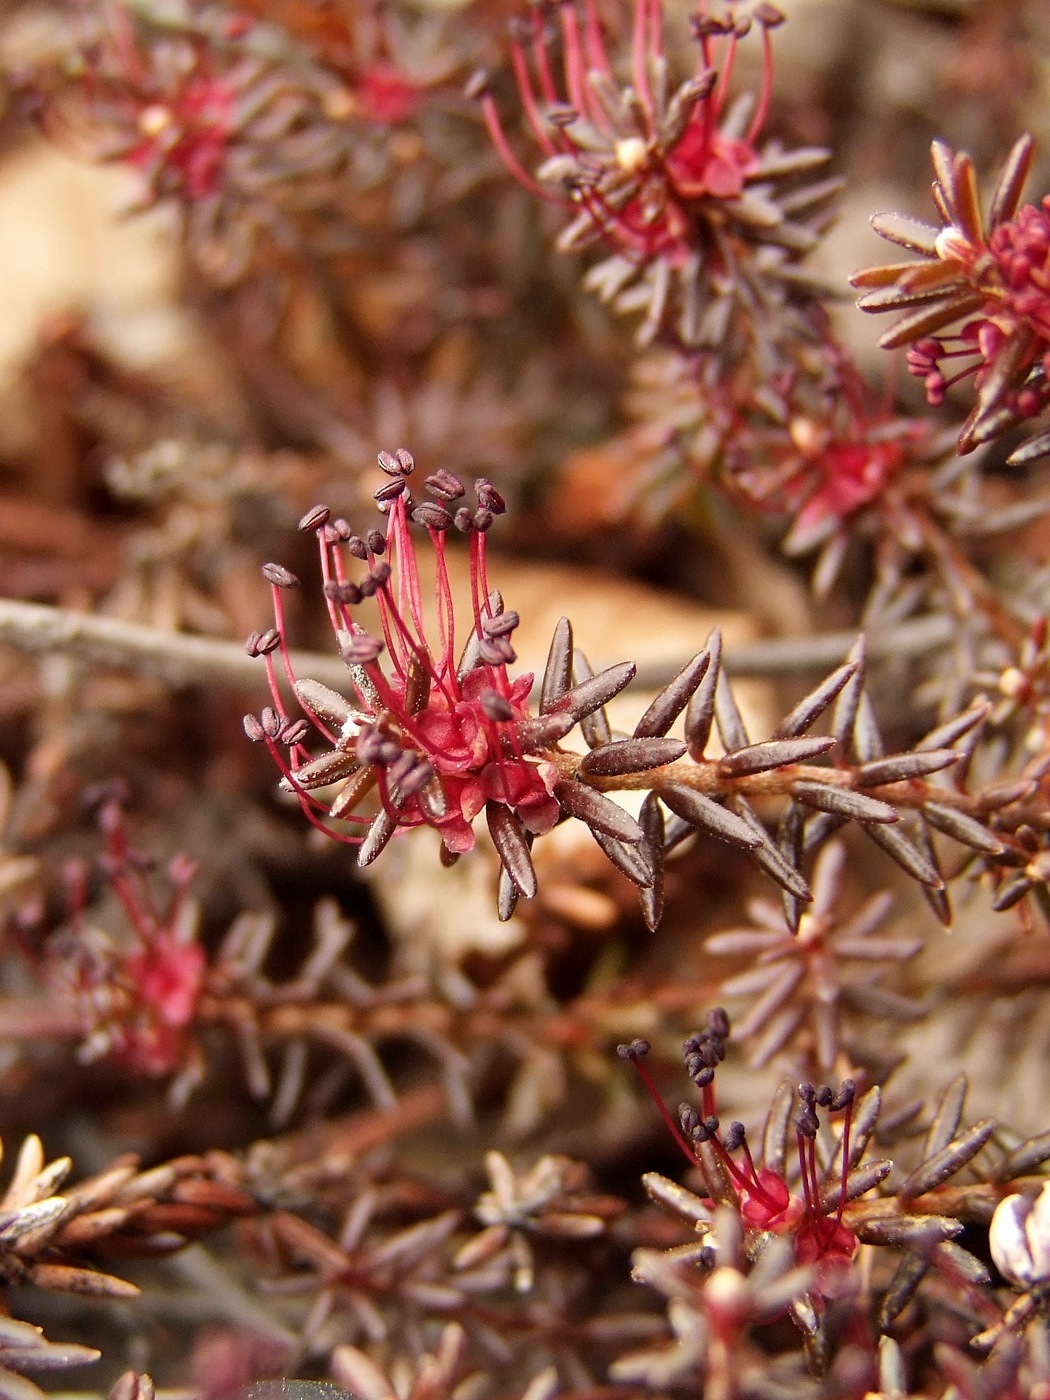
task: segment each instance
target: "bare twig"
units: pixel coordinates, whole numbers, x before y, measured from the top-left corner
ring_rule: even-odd
[[[118,619],[0,598],[0,642],[22,651],[67,654],[95,664],[133,671],[177,687],[205,684],[243,691],[257,691],[266,683],[259,663],[236,642],[164,631]],[[776,637],[742,645],[725,654],[725,669],[732,676],[770,676],[779,674],[819,672],[844,660],[855,640],[854,633],[841,631],[800,639]],[[949,640],[953,624],[949,617],[933,616],[912,620],[869,636],[868,657],[920,655]],[[337,689],[346,683],[346,667],[338,657],[304,652],[291,654],[296,672]],[[667,684],[681,666],[680,658],[639,668],[638,683],[643,690]]]
[[[0,641],[23,651],[67,654],[96,664],[135,672],[177,687],[207,685],[253,692],[265,687],[265,675],[258,660],[247,655],[243,646],[231,641],[164,631],[118,619],[0,598]],[[346,682],[346,667],[338,657],[293,653],[292,658],[298,674],[309,675],[335,688]]]
[[[835,631],[798,638],[788,637],[767,638],[725,649],[722,660],[723,668],[730,677],[769,677],[794,673],[819,674],[845,661],[857,639],[856,631]],[[957,625],[950,616],[939,614],[909,620],[888,628],[867,632],[866,656],[869,662],[888,657],[920,656],[949,641]],[[638,665],[635,684],[642,689],[658,688],[668,683],[685,661],[683,656],[674,662]]]

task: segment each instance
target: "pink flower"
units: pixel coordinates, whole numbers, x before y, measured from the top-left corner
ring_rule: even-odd
[[[420,105],[421,85],[403,74],[390,64],[380,62],[364,70],[355,85],[354,96],[356,108],[364,118],[382,125],[398,125],[414,115]]]
[[[107,842],[102,871],[123,907],[128,925],[121,937],[87,927],[81,912],[74,913],[70,933],[58,937],[45,966],[53,982],[73,991],[79,1004],[84,1033],[80,1054],[87,1060],[109,1059],[138,1074],[162,1077],[183,1067],[192,1049],[194,1027],[208,969],[206,952],[196,940],[194,911],[185,896],[195,868],[186,858],[176,858],[168,871],[174,890],[163,909],[154,901],[139,858],[129,847],[122,813],[116,800],[105,802],[98,817]]]
[[[699,53],[693,75],[674,90],[668,83],[660,0],[634,0],[627,85],[619,85],[594,0],[537,6],[512,32],[511,58],[524,117],[543,160],[533,177],[516,156],[483,78],[476,80],[490,134],[505,164],[524,187],[573,216],[558,240],[562,251],[604,244],[614,255],[588,273],[587,284],[620,310],[649,307],[639,337],[645,342],[669,327],[683,344],[693,346],[726,339],[726,301],[746,301],[752,317],[788,299],[778,275],[817,241],[809,217],[834,191],[827,181],[800,189],[796,178],[823,164],[829,153],[815,148],[789,152],[762,139],[772,89],[772,31],[784,18],[772,4],[758,3],[746,15],[729,5],[720,19],[703,0],[690,22]],[[754,25],[762,32],[763,64],[760,93],[729,100],[737,47]],[[779,184],[786,179],[792,186],[790,210],[778,204]],[[555,33],[561,44],[560,66],[551,55]]]
[[[128,980],[133,983],[143,1004],[149,1007],[157,1025],[178,1029],[187,1026],[194,1017],[206,965],[206,955],[198,943],[181,943],[166,930],[161,930],[148,945],[128,955],[122,963]]]
[[[181,89],[168,95],[167,101],[151,102],[141,108],[137,122],[141,140],[126,153],[129,164],[148,174],[163,169],[164,184],[195,200],[216,193],[221,182],[232,130],[233,93],[230,86],[202,71],[188,75]],[[208,67],[201,55],[202,70]]]
[[[141,173],[152,197],[177,195],[194,201],[217,194],[224,179],[230,146],[236,135],[237,74],[223,70],[231,67],[226,47],[215,43],[205,32],[188,29],[181,43],[156,34],[138,35],[132,15],[119,2],[110,9],[107,23],[86,60],[85,107],[92,124],[97,124],[112,144],[108,154],[124,160]]]
[[[116,979],[128,988],[128,1004],[110,1030],[112,1058],[135,1072],[158,1077],[177,1071],[185,1062],[192,1038],[191,1033],[207,968],[206,954],[198,944],[180,944],[167,937],[160,937],[150,945],[126,956],[116,971]]]
[[[304,517],[300,527],[317,536],[325,600],[336,643],[348,667],[347,695],[293,675],[284,636],[280,590],[298,582],[278,566],[266,566],[274,591],[277,629],[248,639],[251,653],[265,656],[274,708],[245,720],[249,737],[266,742],[284,773],[283,788],[297,794],[307,818],[338,839],[359,843],[359,864],[371,863],[396,830],[426,825],[437,830],[450,859],[474,846],[473,820],[484,810],[501,856],[523,894],[534,891],[528,848],[532,835],[549,830],[562,816],[553,791],[559,774],[542,752],[572,727],[573,718],[563,713],[536,720],[529,709],[532,675],[510,676],[515,656],[510,639],[519,620],[488,582],[487,530],[505,507],[501,496],[483,477],[475,483],[477,506],[456,505],[465,495],[463,484],[446,471],[426,478],[430,500],[416,503],[407,488],[415,463],[405,450],[378,459],[390,481],[375,495],[388,524],[362,538],[320,506]],[[471,591],[467,619],[459,614],[449,579],[445,543],[450,529],[469,537]],[[293,722],[284,710],[272,657],[278,648],[307,720]],[[435,606],[429,619],[424,610],[424,570],[411,525],[423,528],[432,558],[430,572]],[[313,756],[304,745],[311,729],[325,741],[322,753]],[[364,834],[349,834],[341,822],[367,826]],[[349,577],[354,564],[364,567],[355,580]]]
[[[854,275],[853,284],[864,291],[858,304],[867,311],[901,310],[905,313],[879,341],[885,349],[908,346],[908,369],[923,381],[930,404],[941,404],[950,386],[971,378],[977,396],[958,440],[963,454],[1042,413],[1050,404],[1050,201],[1017,207],[1035,148],[1030,135],[1019,139],[1008,157],[994,193],[987,222],[982,214],[972,161],[965,152],[954,153],[939,141],[933,145],[934,197],[943,222],[940,228],[894,214],[877,214],[872,223],[883,237],[921,256],[919,261],[870,268]],[[1050,451],[1050,433],[1043,431],[1031,438],[1012,456],[1014,461],[1031,460]]]
[[[895,414],[885,395],[873,393],[850,362],[840,355],[834,369],[835,391],[823,399],[827,409],[817,419],[801,411],[788,422],[788,445],[781,453],[780,475],[788,474],[784,494],[784,507],[795,515],[784,546],[789,554],[805,554],[841,531],[848,518],[867,506],[878,505],[902,470],[918,461],[933,434],[928,424]]]
[[[689,1163],[703,1167],[702,1149],[706,1144],[717,1159],[742,1224],[750,1231],[784,1235],[792,1239],[796,1263],[816,1265],[817,1292],[833,1293],[841,1267],[852,1259],[857,1247],[857,1237],[842,1218],[849,1192],[850,1134],[855,1088],[853,1080],[845,1080],[837,1091],[804,1083],[797,1088],[801,1104],[795,1119],[799,1189],[793,1192],[783,1172],[767,1165],[758,1166],[752,1157],[743,1124],[734,1121],[723,1133],[716,1110],[714,1083],[716,1066],[724,1059],[730,1022],[724,1011],[717,1007],[709,1016],[707,1029],[688,1038],[682,1047],[686,1071],[701,1093],[701,1113],[682,1104],[677,1124],[670,1115],[643,1061],[650,1048],[645,1040],[618,1047],[620,1056],[632,1062]],[[841,1141],[841,1170],[830,1192],[817,1156],[818,1108],[846,1114]]]
[[[868,385],[846,353],[830,340],[822,348],[823,372],[818,379],[800,372],[769,383],[761,407],[755,399],[738,415],[733,427],[731,483],[748,508],[759,507],[791,520],[783,547],[792,556],[823,549],[813,585],[820,591],[830,585],[850,536],[862,528],[897,540],[904,535],[902,520],[907,515],[909,491],[921,490],[928,467],[939,451],[934,425],[896,412],[889,395]]]

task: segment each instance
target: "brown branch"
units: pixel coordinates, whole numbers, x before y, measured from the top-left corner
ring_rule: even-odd
[[[179,687],[206,685],[255,692],[266,684],[259,662],[247,655],[239,642],[165,631],[120,619],[0,598],[0,642],[29,653],[62,653],[93,664],[131,671]],[[835,632],[802,639],[773,638],[742,645],[727,653],[723,661],[728,674],[736,676],[767,676],[796,672],[819,672],[844,660],[856,639],[853,632]],[[906,622],[868,637],[868,659],[889,655],[920,655],[949,639],[953,625],[951,618],[936,616]],[[291,653],[295,672],[338,689],[346,683],[346,667],[338,657],[306,652]],[[682,657],[640,668],[637,683],[646,690],[666,684],[680,668]]]
[[[230,641],[182,633],[168,632],[119,619],[0,598],[0,641],[28,653],[63,653],[97,665],[127,670],[179,687],[209,685],[254,693],[266,689],[265,673],[260,662],[246,654],[243,645]],[[338,657],[292,652],[292,660],[298,674],[308,675],[334,688],[346,683],[346,667]]]
[[[919,809],[932,800],[955,808],[977,818],[986,816],[990,806],[981,796],[934,785],[919,777],[863,787],[858,781],[858,768],[840,768],[810,764],[787,764],[744,776],[732,777],[722,773],[718,760],[695,760],[685,757],[659,767],[613,777],[587,776],[581,779],[586,785],[602,792],[631,791],[655,792],[659,796],[666,784],[675,784],[713,798],[726,798],[736,794],[751,798],[791,796],[796,783],[805,782],[850,791],[907,809]],[[585,755],[559,750],[548,750],[542,757],[556,766],[561,780],[575,780]]]

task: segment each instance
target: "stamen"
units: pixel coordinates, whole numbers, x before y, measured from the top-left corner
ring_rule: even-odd
[[[771,33],[768,25],[762,25],[763,64],[762,69],[762,79],[758,101],[754,115],[748,129],[745,140],[750,143],[754,142],[763,127],[768,115],[773,85],[773,58]]]
[[[271,583],[271,593],[276,630],[280,638],[280,650],[286,678],[290,687],[294,687],[295,677],[287,644],[282,593],[283,588],[298,586],[298,580],[286,570],[275,564],[266,564],[262,570],[264,577]],[[285,714],[279,692],[274,682],[271,688],[278,713]],[[267,658],[268,672],[270,668],[270,657],[268,653]]]
[[[632,61],[631,66],[633,86],[639,100],[645,120],[647,138],[653,138],[656,124],[649,70],[650,57],[648,51],[649,17],[649,0],[635,0],[633,14],[632,37]]]
[[[472,530],[470,534],[469,556],[470,563],[471,599],[476,633],[479,638],[483,635],[483,609],[487,609],[488,592],[485,565],[485,547],[484,536]]]
[[[346,610],[347,599],[338,592],[348,583],[343,569],[340,553],[336,547],[330,546],[323,531],[318,531],[318,540],[322,579],[322,590],[326,599],[330,623],[334,631],[349,630],[351,623],[350,615]]]
[[[521,186],[533,195],[549,203],[558,204],[565,209],[569,208],[567,200],[561,200],[532,177],[518,159],[507,140],[491,91],[482,96],[482,115],[491,140],[500,159]],[[539,134],[533,125],[533,132],[539,140]],[[525,111],[528,112],[528,105],[524,101]],[[549,154],[556,154],[552,148]]]
[[[718,1119],[705,1119],[707,1137],[730,1174],[735,1185],[739,1191],[759,1200],[772,1212],[780,1211],[781,1203],[764,1186],[754,1163],[747,1143],[743,1124],[736,1122],[732,1123],[724,1141],[717,1135]],[[740,1146],[744,1151],[746,1171],[731,1158],[730,1151]]]
[[[544,29],[544,21],[541,8],[537,4],[533,10],[532,33],[532,41],[531,45],[533,57],[540,84],[540,91],[544,101],[550,106],[556,106],[559,100],[551,66],[547,36]]]
[[[107,802],[100,811],[99,822],[106,839],[107,849],[104,864],[108,881],[123,907],[131,925],[143,942],[148,942],[158,934],[161,921],[148,885],[140,873],[133,871],[122,815],[116,803]]]
[[[578,21],[573,0],[564,0],[560,7],[560,16],[563,39],[563,65],[566,87],[570,103],[581,113],[586,112],[589,118],[593,118],[592,98],[586,78],[586,65],[582,49]]]
[[[726,44],[723,64],[719,78],[708,105],[710,109],[712,122],[716,123],[721,116],[726,102],[735,62],[738,43],[737,31],[734,27],[730,32]]]
[[[518,181],[527,189],[549,202],[561,202],[526,172],[509,146],[491,93],[486,91],[482,96],[482,108],[490,136],[501,158]],[[548,158],[555,156],[558,152],[539,113],[533,92],[526,59],[520,44],[513,42],[511,48],[511,59],[521,101],[531,130],[541,149]]]
[[[754,1183],[759,1185],[759,1174],[754,1162],[744,1130],[743,1125],[740,1123],[739,1128],[740,1148],[744,1156],[747,1170]]]
[[[447,565],[445,536],[443,532],[431,532],[430,536],[435,552],[435,594],[442,654],[442,671],[452,678],[455,674],[455,615],[453,595]]]
[[[586,50],[589,68],[608,77],[612,78],[612,70],[602,36],[595,0],[584,0]]]
[[[855,1100],[855,1082],[851,1079],[847,1079],[842,1082],[838,1095],[833,1099],[831,1107],[834,1112],[845,1106],[845,1118],[840,1139],[841,1155],[841,1185],[840,1198],[835,1218],[841,1223],[847,1196],[847,1188],[848,1176],[851,1164],[850,1160],[851,1150],[850,1138],[853,1112]]]
[[[697,1157],[695,1151],[685,1137],[665,1105],[654,1081],[643,1061],[651,1048],[648,1042],[636,1038],[632,1043],[617,1045],[617,1054],[623,1059],[630,1061],[634,1066],[666,1125],[691,1166],[697,1166]]]
[[[268,685],[274,704],[275,711],[287,721],[290,719],[284,711],[275,668],[272,651],[264,654],[264,663],[266,671]],[[311,713],[311,718],[315,726],[323,736],[334,742],[334,737],[331,732],[319,718]],[[285,666],[286,672],[290,672],[290,657],[286,657]],[[295,680],[294,675],[288,675],[294,690]],[[292,747],[302,748],[301,744]],[[281,635],[283,640],[283,631]]]
[[[417,572],[415,593],[418,633],[414,636],[404,619],[402,609],[390,595],[389,574],[385,575],[377,590],[384,635],[404,691],[408,690],[414,670],[421,666],[444,695],[451,708],[461,696],[452,687],[454,678],[448,665],[437,666],[426,642],[419,610],[418,577]],[[398,547],[399,581],[398,594],[403,594],[400,585],[404,569],[403,551]],[[390,706],[403,720],[406,707],[400,700]],[[416,561],[411,541],[406,533],[407,546],[412,555],[413,569]],[[396,632],[398,647],[394,651],[394,636]]]
[[[411,618],[415,631],[413,646],[429,653],[425,638],[418,559],[411,536],[405,502],[401,499],[391,512],[391,527],[397,522],[397,530],[395,538],[398,551],[398,609],[405,616],[407,600],[407,615]]]
[[[662,16],[660,0],[649,0],[649,36],[648,40],[649,46],[650,60],[655,70],[659,69],[664,57],[664,42]]]

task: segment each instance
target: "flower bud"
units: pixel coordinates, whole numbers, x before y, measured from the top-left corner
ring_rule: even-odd
[[[990,1224],[989,1245],[993,1261],[1004,1278],[1021,1288],[1028,1288],[1050,1281],[1050,1182],[1035,1199],[1015,1194],[1004,1198],[996,1208]]]

